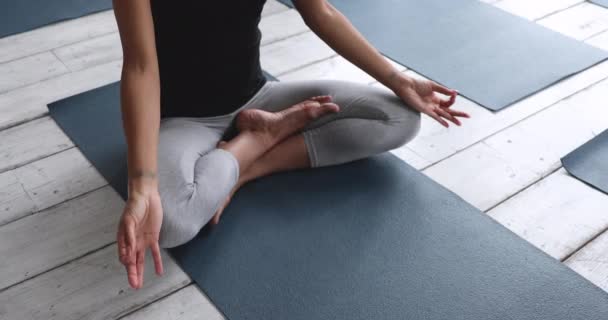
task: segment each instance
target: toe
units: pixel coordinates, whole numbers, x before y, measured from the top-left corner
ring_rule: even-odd
[[[333,113],[335,113],[339,111],[339,107],[337,104],[331,103],[323,103],[318,109],[317,107],[318,113],[317,117],[322,116],[326,114]]]
[[[309,99],[320,103],[327,103],[332,101],[332,97],[328,95],[324,95],[320,96],[316,96]]]

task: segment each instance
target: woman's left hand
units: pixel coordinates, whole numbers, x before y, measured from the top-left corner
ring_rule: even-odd
[[[468,118],[470,117],[467,113],[452,109],[451,108],[458,94],[456,90],[447,88],[432,81],[412,78],[408,78],[394,91],[405,103],[418,111],[431,117],[445,127],[450,127],[446,119],[460,127],[461,123],[458,117]],[[439,94],[447,96],[447,98],[443,98]]]

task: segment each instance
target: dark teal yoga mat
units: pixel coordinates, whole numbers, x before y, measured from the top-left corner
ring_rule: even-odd
[[[328,319],[422,319],[426,320],[493,319],[608,320],[608,295],[573,271],[534,247],[449,191],[392,155],[385,154],[344,165],[275,175],[250,183],[237,192],[218,226],[204,229],[194,240],[169,252],[228,319],[291,319],[295,320]],[[122,133],[117,83],[49,104],[50,114],[90,161],[122,196],[126,197],[125,145]]]
[[[53,23],[69,19],[77,18],[82,16],[100,11],[107,10],[112,8],[112,0],[0,0],[0,38],[27,31]]]
[[[572,175],[580,180],[601,191],[608,194],[608,129],[561,159],[564,168]]]
[[[590,0],[590,2],[591,2],[598,5],[608,8],[608,0]]]
[[[332,4],[345,14],[362,33],[385,55],[427,77],[445,85],[459,90],[462,95],[491,110],[500,110],[567,77],[605,60],[608,56],[606,52],[570,38],[477,0],[329,0]],[[291,6],[289,0],[280,1]]]

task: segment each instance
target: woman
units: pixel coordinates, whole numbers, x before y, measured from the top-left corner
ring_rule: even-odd
[[[431,81],[415,80],[399,72],[372,47],[341,13],[324,0],[295,0],[295,5],[309,28],[337,52],[393,91],[341,81],[270,82],[265,80],[259,65],[260,32],[257,27],[265,0],[198,1],[134,0],[114,0],[114,9],[119,28],[124,58],[121,86],[123,124],[128,146],[129,195],[117,232],[119,259],[126,267],[130,286],[141,289],[143,282],[144,252],[150,247],[158,276],[163,273],[159,247],[173,247],[191,240],[210,219],[216,224],[232,194],[247,181],[279,171],[341,164],[396,148],[410,141],[419,131],[421,112],[448,127],[447,120],[460,125],[459,117],[469,117],[464,113],[450,109],[458,93]]]

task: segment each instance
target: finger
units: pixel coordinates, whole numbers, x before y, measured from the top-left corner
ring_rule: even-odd
[[[127,248],[127,254],[130,261],[135,261],[136,247],[136,236],[135,225],[133,221],[134,220],[128,219],[125,222],[125,226],[126,236],[125,236]]]
[[[441,99],[440,103],[440,107],[444,108],[448,108],[454,104],[456,99],[456,94],[452,94],[448,100]]]
[[[163,267],[161,255],[159,246],[158,241],[154,241],[151,245],[151,250],[154,262],[156,274],[160,276],[161,275],[163,274]]]
[[[461,111],[449,109],[446,109],[446,111],[450,113],[452,115],[456,117],[459,117],[470,118],[470,115],[467,113]]]
[[[131,260],[126,266],[128,276],[128,280],[130,285],[133,289],[137,289],[138,287],[138,280],[137,269],[136,264],[134,260]]]
[[[461,124],[459,120],[449,113],[442,109],[438,109],[437,108],[436,113],[442,117],[447,119],[457,125],[460,126]]]
[[[137,255],[137,267],[138,287],[136,288],[142,288],[143,286],[144,260],[145,254],[144,256],[145,250],[145,249],[141,248],[143,249],[138,250]]]
[[[435,113],[434,112],[430,112],[432,113],[427,114],[434,119],[442,125],[447,128],[449,127],[449,124]]]
[[[216,212],[212,219],[212,223],[215,225],[219,224],[219,220],[220,220],[221,213],[219,211],[217,212]]]
[[[126,260],[125,260],[127,256],[126,251],[127,253],[126,246],[126,241],[124,237],[123,227],[122,220],[119,224],[117,234],[117,248],[119,260],[123,265],[126,265]]]
[[[454,91],[456,90],[450,89],[437,83],[433,82],[433,84],[432,86],[434,91],[441,93],[445,95],[452,96],[456,94],[458,92]]]

